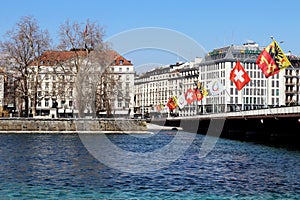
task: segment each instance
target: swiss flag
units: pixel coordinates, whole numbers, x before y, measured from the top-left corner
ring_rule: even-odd
[[[189,88],[185,94],[185,97],[187,104],[191,104],[192,103],[197,99],[197,95],[195,94],[194,89],[193,91],[190,87],[190,90]]]
[[[240,90],[251,80],[250,78],[243,67],[238,60],[235,66],[232,70],[230,74],[230,80],[234,83],[238,90]]]

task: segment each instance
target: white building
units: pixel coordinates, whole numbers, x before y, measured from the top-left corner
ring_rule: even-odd
[[[77,76],[80,64],[77,63],[81,61],[81,67],[89,65],[87,59],[87,51],[46,51],[39,59],[39,67],[34,61],[32,64],[32,72],[30,78],[31,82],[29,85],[31,97],[30,107],[34,110],[33,100],[36,80],[38,81],[37,88],[37,100],[36,113],[33,113],[34,116],[53,117],[75,117],[77,116],[80,103],[76,94],[76,81],[79,80]],[[133,90],[129,90],[134,86],[134,67],[132,63],[112,50],[107,54],[113,59],[108,67],[109,77],[117,81],[117,87],[114,87],[114,93],[110,93],[109,97],[111,114],[117,115],[119,118],[129,114],[130,111],[133,110],[134,99]],[[94,110],[88,105],[84,111],[85,115],[95,116],[95,114],[104,114],[106,110]],[[103,70],[99,69],[96,74],[83,70],[82,76],[88,76],[85,80],[90,80],[94,77],[100,77]],[[93,80],[91,87],[101,87],[97,81],[98,80]],[[89,103],[94,104],[95,102],[95,97],[91,98]],[[75,61],[75,57],[81,58]],[[86,98],[84,101],[88,101]]]
[[[300,105],[300,57],[289,55],[288,57],[293,67],[286,68],[285,73],[285,90],[286,96],[285,103],[287,106],[296,105]]]
[[[219,95],[213,96],[208,95],[203,101],[204,109],[207,112],[225,112],[239,110],[247,110],[267,107],[268,106],[278,106],[285,105],[285,96],[284,73],[283,71],[271,77],[266,78],[259,67],[255,64],[258,56],[264,48],[259,46],[255,43],[247,43],[241,46],[231,46],[215,49],[206,56],[201,63],[198,64],[199,68],[199,79],[206,85],[210,82],[216,79],[220,80],[225,87],[225,91]],[[240,91],[238,91],[233,83],[230,79],[230,73],[237,61],[240,61],[242,65],[252,80]]]
[[[130,61],[126,59],[122,56],[115,54],[114,57],[115,58],[113,63],[111,66],[111,73],[112,75],[117,77],[118,82],[116,86],[114,101],[113,106],[113,114],[116,116],[124,116],[129,115],[133,113],[134,101],[134,77],[135,73],[134,66]]]
[[[140,75],[136,76],[135,81],[135,113],[145,114],[148,113],[151,115],[161,115],[157,107],[159,105],[165,105],[170,97],[175,96],[179,96],[185,93],[189,88],[193,88],[198,80],[199,74],[198,67],[193,66],[200,61],[197,57],[194,62],[178,63],[171,65],[165,65],[154,69]],[[197,102],[194,102],[194,104],[187,106],[181,110],[176,109],[174,113],[184,116],[195,115],[197,112]],[[161,112],[165,115],[168,115],[168,113]]]
[[[271,77],[266,78],[259,67],[255,64],[258,56],[264,48],[255,43],[248,43],[238,46],[231,46],[215,49],[202,59],[197,59],[193,62],[182,63],[174,65],[163,66],[152,70],[136,77],[135,82],[135,93],[136,97],[135,112],[138,113],[157,112],[156,106],[161,103],[165,105],[170,97],[174,95],[179,96],[184,93],[190,88],[196,88],[195,83],[199,82],[205,87],[212,81],[218,79],[224,85],[225,89],[221,94],[214,96],[208,94],[202,101],[194,101],[191,105],[187,105],[182,109],[177,108],[174,112],[182,116],[187,116],[215,112],[227,112],[241,110],[246,110],[255,109],[285,105],[286,101],[285,92],[285,74],[283,71]],[[252,80],[239,92],[236,87],[230,79],[230,73],[238,60],[242,65]],[[294,81],[296,85],[299,83]]]
[[[5,75],[4,77],[4,72],[0,67],[0,110],[1,116],[3,115],[4,99],[4,81]]]

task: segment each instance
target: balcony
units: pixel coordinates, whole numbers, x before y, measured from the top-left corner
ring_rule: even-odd
[[[286,90],[285,93],[288,94],[298,94],[298,91],[292,90]]]
[[[284,75],[286,78],[299,78],[299,75],[293,74],[288,74]]]
[[[298,83],[292,82],[287,82],[284,84],[289,86],[292,85],[296,85]]]

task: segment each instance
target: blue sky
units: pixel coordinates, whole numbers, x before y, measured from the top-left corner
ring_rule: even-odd
[[[20,0],[1,1],[0,20],[0,40],[3,40],[3,36],[7,30],[11,29],[22,16],[33,15],[38,21],[40,26],[44,29],[48,29],[54,41],[56,40],[59,27],[67,18],[71,21],[85,22],[87,18],[92,21],[96,21],[101,25],[105,27],[106,39],[121,32],[137,28],[148,27],[158,27],[170,29],[184,34],[190,37],[209,51],[215,48],[232,44],[239,45],[243,43],[247,40],[252,40],[263,46],[268,45],[271,41],[269,36],[274,36],[276,40],[285,42],[281,46],[285,52],[291,50],[293,54],[300,55],[300,28],[299,24],[300,14],[299,9],[300,5],[300,1],[264,1],[260,0],[242,1],[229,0],[225,1],[218,0],[210,1],[193,1],[189,0],[183,1],[165,0],[137,1],[133,0],[129,1],[120,1],[116,0],[112,1],[87,0],[83,1],[53,0],[46,1],[32,0],[28,1]],[[149,56],[151,60],[144,62],[163,63],[173,63],[177,60],[173,57],[154,55]],[[133,62],[143,65],[141,55],[128,55]]]

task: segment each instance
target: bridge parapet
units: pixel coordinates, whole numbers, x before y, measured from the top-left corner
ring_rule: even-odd
[[[300,106],[293,106],[289,107],[282,107],[270,108],[254,110],[242,111],[234,112],[220,113],[216,113],[200,115],[195,116],[183,117],[179,117],[179,119],[182,118],[187,119],[191,118],[192,119],[197,118],[201,119],[206,118],[238,118],[249,117],[266,116],[270,117],[279,116],[290,116],[300,114]]]

